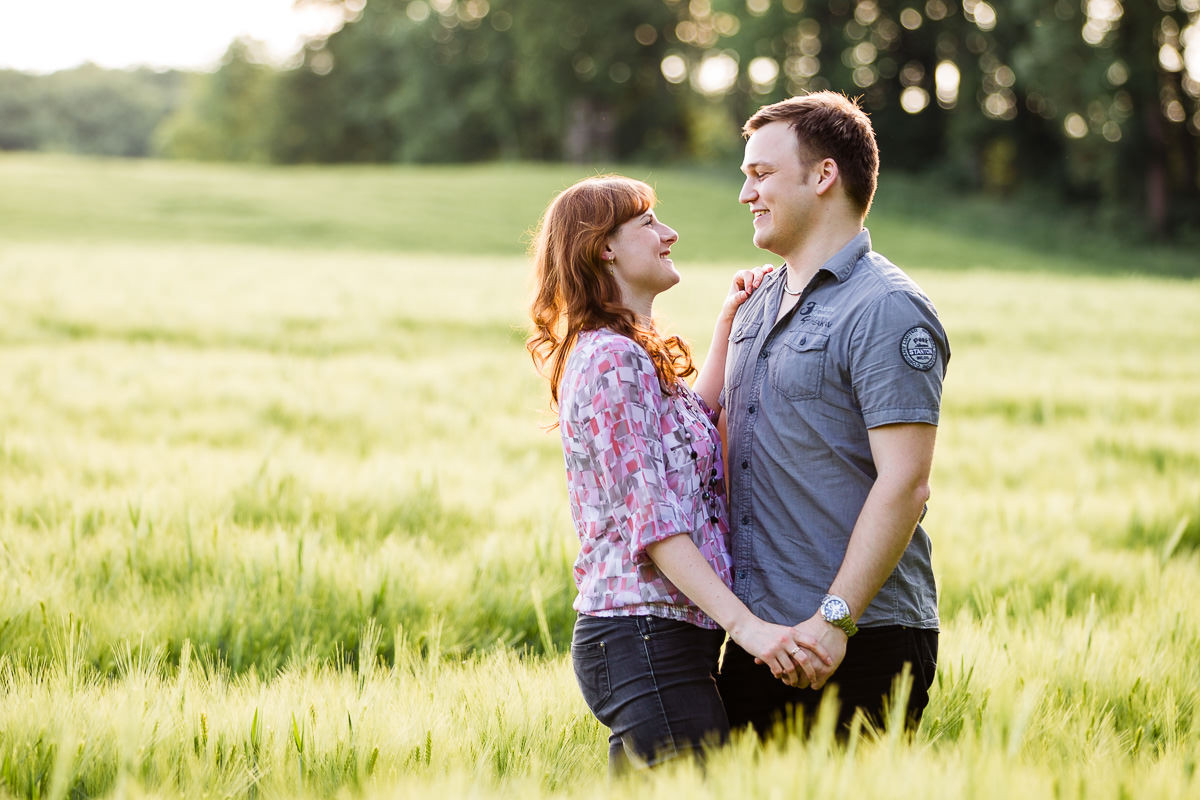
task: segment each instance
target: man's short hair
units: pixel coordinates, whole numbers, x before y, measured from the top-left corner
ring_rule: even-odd
[[[865,215],[869,209],[876,189],[879,161],[876,139],[870,120],[857,102],[838,92],[820,91],[795,97],[762,107],[743,126],[743,135],[746,139],[759,128],[776,121],[786,122],[797,135],[802,163],[811,164],[823,158],[832,158],[836,163],[848,197]]]

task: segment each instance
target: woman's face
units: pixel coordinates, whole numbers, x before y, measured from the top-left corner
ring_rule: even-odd
[[[679,282],[680,277],[670,257],[671,246],[679,239],[676,231],[659,221],[652,209],[639,214],[622,224],[609,238],[604,254],[627,300],[650,299]]]

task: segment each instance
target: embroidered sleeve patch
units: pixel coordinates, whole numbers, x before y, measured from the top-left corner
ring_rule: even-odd
[[[905,361],[910,367],[922,371],[928,371],[936,364],[938,351],[933,335],[928,329],[922,326],[914,326],[905,333],[900,342],[900,351]]]

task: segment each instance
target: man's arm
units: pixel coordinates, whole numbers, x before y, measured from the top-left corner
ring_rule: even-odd
[[[930,494],[929,481],[937,426],[917,422],[882,426],[868,430],[869,444],[877,472],[877,476],[854,526],[842,564],[828,591],[845,599],[855,620],[860,617],[896,566],[911,539]],[[829,623],[818,613],[795,626],[816,638],[833,657],[833,666],[816,663],[818,678],[811,688],[820,688],[836,670],[844,657],[848,637],[844,632]],[[803,685],[804,676],[792,672],[792,685]]]

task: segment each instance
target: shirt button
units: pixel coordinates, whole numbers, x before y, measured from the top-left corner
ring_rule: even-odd
[[[749,524],[750,522],[750,517],[748,516],[743,516],[741,520],[742,524]]]
[[[751,404],[748,408],[748,412],[752,414],[756,412],[756,406]]]
[[[749,462],[744,460],[741,464],[741,465],[743,469],[748,469],[749,467]]]
[[[764,349],[760,354],[760,358],[763,359],[767,359],[769,355],[769,350]]]

